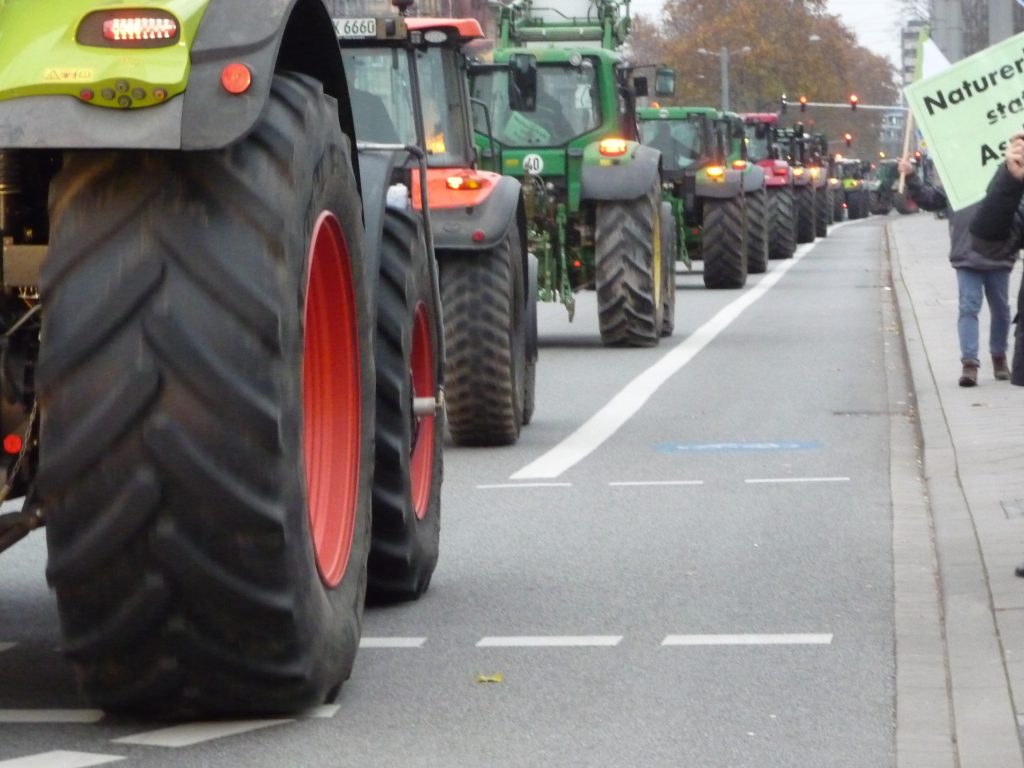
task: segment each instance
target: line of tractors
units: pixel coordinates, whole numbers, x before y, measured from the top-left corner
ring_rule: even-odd
[[[776,116],[648,104],[676,90],[670,69],[633,66],[621,53],[630,28],[629,0],[577,0],[546,9],[528,0],[502,5],[495,53],[484,61],[466,52],[485,37],[477,20],[411,16],[412,1],[290,0],[259,4],[251,0],[145,0],[130,7],[87,0],[0,2],[0,155],[0,433],[5,480],[0,499],[25,498],[0,516],[0,553],[43,526],[66,655],[88,700],[110,711],[173,717],[292,712],[333,698],[350,674],[359,644],[364,603],[414,600],[426,591],[438,560],[445,435],[461,446],[513,444],[534,413],[538,301],[560,301],[572,316],[578,291],[595,290],[600,337],[605,344],[648,347],[674,332],[676,263],[701,259],[708,288],[736,288],[826,230],[840,214],[866,215],[854,166],[830,165],[823,138],[778,125]]]

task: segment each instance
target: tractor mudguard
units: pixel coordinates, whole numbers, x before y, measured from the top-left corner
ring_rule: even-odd
[[[735,197],[742,194],[744,189],[744,176],[743,172],[729,169],[725,171],[720,180],[712,180],[703,173],[697,176],[695,189],[697,197],[719,199],[726,199]]]
[[[471,208],[466,205],[438,207],[438,200],[431,198],[429,202],[434,242],[440,259],[444,251],[482,251],[494,248],[502,241],[511,227],[517,224],[517,218],[522,208],[522,189],[519,181],[509,176],[496,176],[493,191]],[[483,232],[483,240],[474,240],[475,232]]]
[[[656,149],[634,142],[627,142],[627,152],[620,157],[610,158],[600,154],[597,143],[585,147],[581,181],[581,199],[595,201],[632,200],[647,194],[652,187],[660,181],[659,173],[661,154]]]
[[[24,28],[25,40],[58,39],[66,48],[52,51],[48,46],[25,47],[18,52],[18,68],[39,73],[37,83],[5,82],[6,73],[0,74],[0,146],[10,148],[214,149],[228,145],[249,132],[262,112],[278,62],[282,68],[305,73],[323,81],[325,91],[344,105],[349,101],[339,48],[331,21],[322,0],[209,0],[204,12],[201,0],[177,4],[202,18],[192,41],[186,39],[191,29],[182,18],[182,38],[192,47],[181,64],[188,80],[183,93],[175,95],[173,87],[166,103],[122,108],[98,106],[106,82],[93,82],[93,69],[89,66],[67,67],[67,39],[75,40],[77,26],[84,13],[97,9],[95,3],[83,2],[81,8],[35,14]],[[153,50],[76,46],[89,57],[107,57],[124,65],[122,80],[130,87],[158,88],[163,84],[148,82],[146,68]],[[221,84],[221,73],[227,63],[243,63],[251,72],[251,87],[242,95],[230,95]],[[350,111],[342,108],[340,117],[343,131],[354,136]],[[0,23],[4,14],[20,11],[14,5],[0,6]],[[90,90],[98,97],[90,104],[77,95]],[[111,68],[104,68],[103,75],[109,80]],[[60,87],[50,82],[59,75]]]
[[[358,155],[364,226],[364,260],[367,274],[376,276],[380,268],[380,256],[384,217],[388,191],[395,168],[407,161],[409,155],[404,152],[380,150],[359,150]],[[372,308],[376,313],[376,279],[373,279]]]
[[[743,174],[743,189],[744,193],[749,193],[756,192],[763,189],[766,185],[764,168],[751,164]]]

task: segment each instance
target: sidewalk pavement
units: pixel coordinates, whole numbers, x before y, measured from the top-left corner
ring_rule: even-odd
[[[1024,580],[1013,575],[1015,566],[1024,561],[1024,389],[993,378],[987,351],[988,326],[987,305],[982,312],[981,345],[983,352],[978,387],[959,388],[960,364],[957,336],[957,291],[955,275],[948,262],[948,223],[923,214],[888,218],[885,228],[898,318],[886,317],[890,390],[895,402],[906,402],[908,420],[893,419],[892,481],[896,602],[897,699],[897,766],[903,768],[1022,768],[1021,727],[1024,722]],[[901,326],[911,381],[903,379],[898,334]],[[1022,270],[1016,266],[1011,279],[1011,304],[1015,303]]]

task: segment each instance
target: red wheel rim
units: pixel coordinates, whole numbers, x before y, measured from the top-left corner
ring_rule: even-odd
[[[348,565],[355,529],[362,427],[361,412],[360,344],[355,294],[349,252],[338,220],[330,212],[323,212],[316,222],[309,251],[309,268],[304,315],[305,328],[302,373],[303,405],[303,440],[310,526],[318,568],[322,579],[330,588],[341,581]]]
[[[434,461],[434,438],[436,426],[434,415],[420,417],[414,416],[411,450],[410,474],[412,503],[417,518],[422,519],[426,516],[429,507]],[[423,303],[418,303],[414,315],[410,369],[413,398],[436,398],[434,375],[435,365],[427,308]]]

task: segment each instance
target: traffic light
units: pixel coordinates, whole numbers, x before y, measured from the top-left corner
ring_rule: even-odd
[[[850,106],[852,111],[856,111],[858,105],[859,99],[856,94],[850,94],[849,99]]]
[[[786,94],[782,94],[780,101],[780,114],[786,114],[788,110],[788,100]]]
[[[851,133],[845,133],[844,136],[844,140],[847,147],[848,147],[852,146],[852,142],[853,138]]]
[[[799,97],[800,109],[801,112],[806,112],[808,101],[807,97],[803,95]]]

